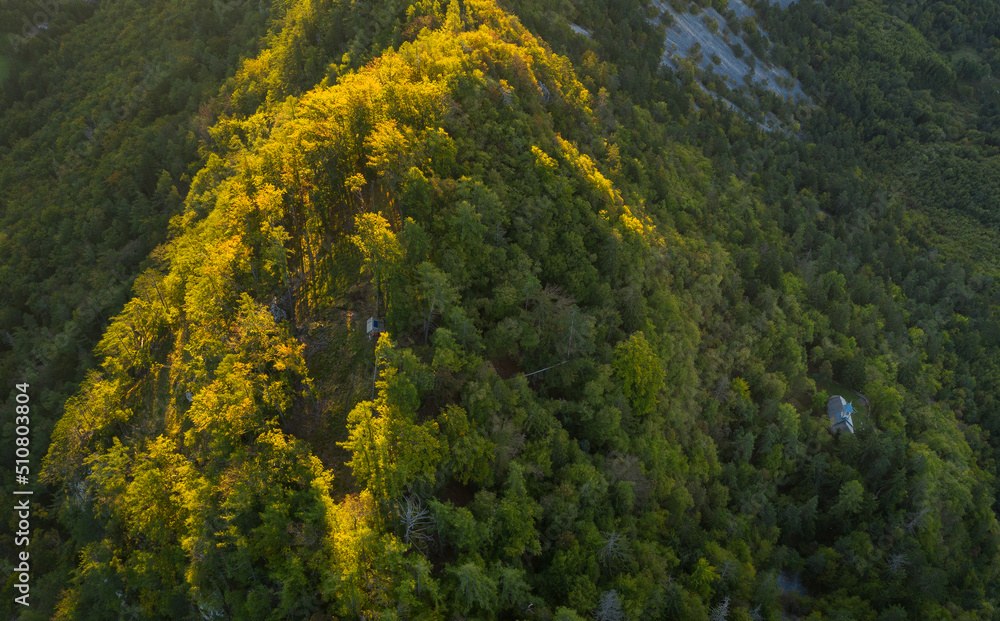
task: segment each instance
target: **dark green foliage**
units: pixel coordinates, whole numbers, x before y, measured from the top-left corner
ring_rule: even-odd
[[[487,0],[362,3],[298,0],[285,3],[109,5],[69,10],[7,60],[0,151],[5,205],[0,267],[5,285],[3,369],[25,371],[53,413],[37,426],[45,457],[38,576],[52,618],[555,618],[987,618],[996,612],[1000,562],[996,470],[1000,368],[1000,291],[990,238],[960,227],[996,230],[990,83],[995,10],[978,1],[924,6],[847,1],[758,8],[770,40],[745,21],[751,47],[789,65],[818,105],[808,110],[761,95],[731,95],[753,115],[769,111],[802,134],[764,133],[708,96],[689,74],[659,69],[663,29],[640,2],[512,3],[504,9]],[[118,70],[70,62],[85,33],[118,33],[135,55]],[[856,434],[830,433],[825,401],[836,393],[856,402]],[[48,152],[70,153],[82,139],[98,146],[93,155],[54,169],[57,183],[45,184]],[[100,115],[123,88],[136,97],[123,117]],[[104,80],[76,106],[60,105],[91,74]],[[389,333],[370,343],[363,332],[367,317],[384,318]],[[52,81],[33,89],[26,76],[34,67]],[[50,232],[55,253],[30,241]],[[46,53],[57,33],[67,44]],[[939,216],[953,228],[933,233]]]

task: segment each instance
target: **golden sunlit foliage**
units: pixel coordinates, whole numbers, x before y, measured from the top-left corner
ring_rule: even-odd
[[[899,117],[881,108],[862,62],[828,75],[833,102],[802,123],[803,136],[768,134],[660,65],[662,33],[641,2],[346,1],[292,0],[219,9],[269,33],[211,92],[191,87],[191,145],[197,145],[180,188],[176,170],[165,175],[101,165],[102,180],[148,187],[161,208],[148,224],[134,228],[145,235],[147,226],[170,231],[139,271],[128,299],[91,345],[96,361],[52,429],[44,470],[47,541],[66,543],[46,579],[50,616],[59,619],[986,618],[995,611],[1000,572],[991,407],[995,404],[998,286],[983,273],[936,260],[850,141],[881,133],[870,127],[848,127],[830,110],[876,107],[893,128]],[[872,48],[896,64],[912,63],[913,89],[924,79],[954,88],[960,75],[922,38],[931,25],[908,26]],[[878,22],[886,7],[809,6],[831,29]],[[830,432],[825,400],[842,393],[858,405],[855,434]],[[818,36],[796,45],[821,47],[804,65],[860,47],[846,36],[839,48]],[[102,218],[77,227],[91,244]],[[947,125],[934,105],[919,113]],[[132,217],[147,223],[140,200]]]

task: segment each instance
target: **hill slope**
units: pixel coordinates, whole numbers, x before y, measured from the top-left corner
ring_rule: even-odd
[[[957,264],[922,259],[919,225],[846,155],[825,171],[810,160],[843,147],[763,134],[714,103],[694,82],[646,67],[618,89],[618,67],[629,47],[600,28],[559,56],[512,14],[487,0],[373,8],[371,29],[346,38],[339,29],[361,15],[338,4],[291,2],[256,57],[244,61],[220,91],[219,117],[202,138],[204,164],[193,177],[167,243],[153,254],[95,349],[98,359],[55,426],[43,473],[60,526],[48,532],[68,539],[67,555],[46,567],[55,618],[692,618],[986,618],[995,612],[1000,553],[989,435],[978,425],[995,393],[979,364],[998,349],[996,285],[981,273],[953,274]],[[915,265],[922,275],[944,272],[958,291],[945,328],[929,329],[924,316],[942,308],[904,295],[898,265]],[[824,411],[827,392],[839,385],[866,394],[872,405],[856,435],[830,435]],[[371,342],[363,331],[369,316],[385,317],[388,333]],[[628,27],[664,38],[640,15]],[[843,205],[848,196],[872,208],[867,212]]]

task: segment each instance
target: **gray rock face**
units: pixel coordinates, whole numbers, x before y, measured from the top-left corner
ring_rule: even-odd
[[[688,12],[677,12],[669,3],[662,0],[655,0],[653,4],[673,17],[673,25],[667,29],[666,44],[662,62],[676,70],[679,66],[678,59],[701,56],[697,66],[704,71],[710,70],[725,79],[730,88],[735,89],[746,84],[754,83],[786,98],[812,104],[811,100],[803,91],[799,82],[784,68],[775,66],[755,55],[739,36],[729,28],[724,18],[713,8],[704,9],[695,14]],[[741,0],[729,0],[729,8],[741,19],[754,16],[754,10]],[[793,0],[781,0],[777,3],[784,7],[791,4]],[[738,56],[735,49],[739,49],[743,52]],[[760,32],[766,38],[768,34]]]

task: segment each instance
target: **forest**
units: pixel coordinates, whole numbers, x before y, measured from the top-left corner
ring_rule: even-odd
[[[1000,77],[1000,8],[986,0],[748,2],[754,16],[740,18],[724,0],[669,3],[677,12],[714,9],[753,54],[787,70],[808,97],[789,100],[750,82],[738,87],[690,59],[664,62],[670,12],[647,0],[119,0],[0,3],[0,436],[3,494],[32,491],[30,545],[15,544],[19,514],[7,510],[0,547],[5,615],[13,620],[166,619],[871,620],[1000,619]],[[30,395],[30,483],[15,477],[16,449],[25,395]],[[854,433],[832,431],[826,404],[838,394],[855,405]],[[17,560],[30,550],[30,607],[19,603]]]

